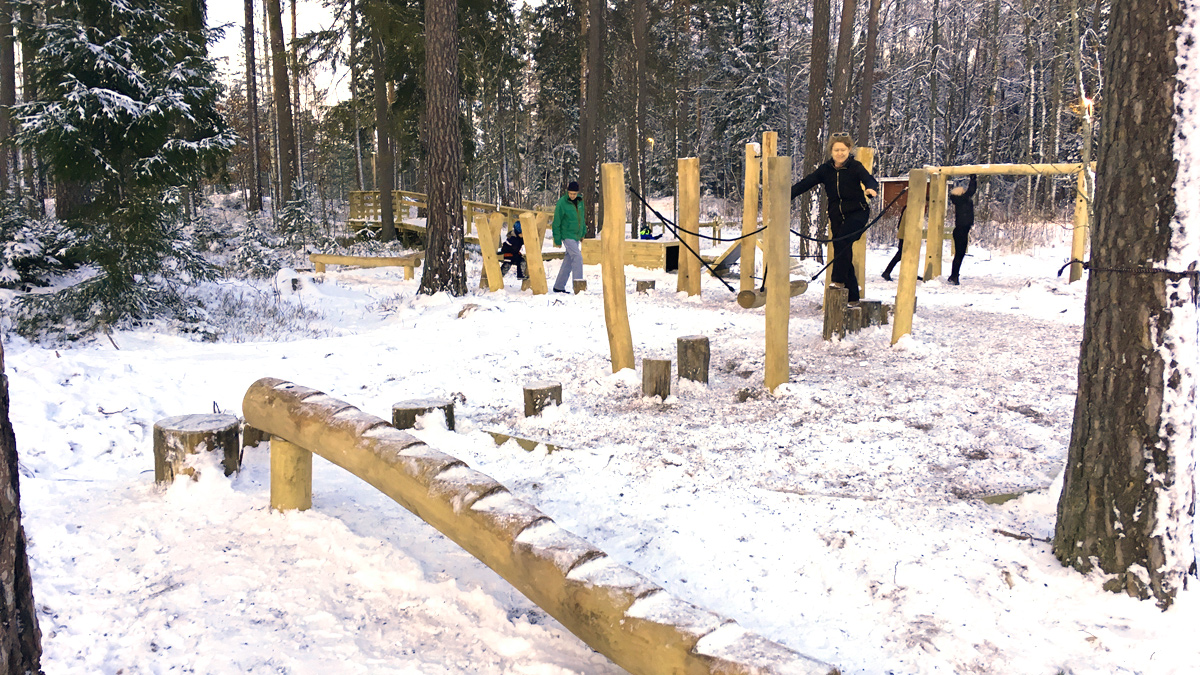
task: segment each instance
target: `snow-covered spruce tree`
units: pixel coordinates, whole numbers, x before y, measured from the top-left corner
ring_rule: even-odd
[[[60,204],[58,216],[78,236],[84,260],[97,268],[96,276],[52,296],[37,296],[22,303],[22,323],[31,330],[60,321],[74,322],[81,332],[166,312],[179,300],[173,282],[210,275],[213,269],[181,241],[178,189],[211,170],[230,152],[237,139],[215,109],[220,90],[214,67],[190,32],[178,29],[173,17],[181,5],[167,0],[47,0],[46,23],[32,35],[38,48],[31,68],[38,99],[14,108],[20,125],[15,142],[38,153],[57,182],[77,187],[75,205]]]
[[[1177,0],[1128,0],[1112,16],[1110,48],[1105,61],[1105,91],[1097,174],[1096,203],[1076,406],[1053,547],[1058,560],[1082,571],[1106,575],[1104,588],[1154,600],[1165,610],[1196,569],[1193,536],[1198,358],[1197,267],[1200,250],[1200,71],[1200,53],[1195,34],[1200,7]]]
[[[16,287],[24,285],[46,285],[53,274],[74,267],[76,243],[74,236],[58,222],[47,219],[39,220],[30,216],[15,199],[0,199],[0,287]]]

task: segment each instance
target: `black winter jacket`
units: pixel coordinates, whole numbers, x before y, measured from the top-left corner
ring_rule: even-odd
[[[977,189],[977,179],[976,175],[971,175],[969,183],[965,193],[961,196],[950,194],[949,197],[955,207],[955,229],[969,230],[974,223],[974,207],[972,198]]]
[[[515,233],[510,233],[502,243],[499,253],[505,258],[511,260],[514,256],[521,258],[521,250],[523,246],[523,238]]]
[[[837,212],[843,217],[860,210],[868,210],[867,198],[864,193],[864,187],[878,191],[879,185],[877,181],[860,162],[851,157],[847,159],[842,168],[835,168],[833,159],[828,160],[793,186],[791,192],[792,200],[819,184],[824,185],[830,212]]]

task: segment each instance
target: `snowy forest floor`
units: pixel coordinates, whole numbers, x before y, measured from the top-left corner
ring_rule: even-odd
[[[712,341],[710,384],[678,382],[665,402],[640,397],[640,374],[610,372],[598,267],[584,267],[591,286],[585,294],[533,296],[512,289],[462,298],[420,296],[399,269],[343,270],[316,275],[285,270],[268,283],[229,281],[197,288],[223,327],[214,343],[152,326],[68,346],[43,346],[7,334],[5,348],[22,476],[22,501],[48,673],[621,673],[473,558],[366,484],[317,458],[312,511],[281,514],[268,510],[268,446],[246,449],[243,472],[227,479],[214,469],[161,490],[153,485],[151,426],[162,417],[219,410],[238,414],[246,387],[262,376],[279,377],[319,389],[386,419],[395,401],[426,396],[456,396],[456,433],[427,416],[419,437],[487,473],[573,531],[680,597],[850,673],[1180,673],[1200,670],[1197,590],[1186,590],[1171,611],[1101,590],[1102,577],[1084,577],[1057,564],[1049,547],[1074,404],[1085,285],[1056,277],[1063,250],[999,256],[975,247],[963,268],[963,285],[920,284],[912,336],[891,347],[891,327],[869,328],[842,341],[822,342],[818,285],[791,302],[791,382],[770,395],[763,388],[763,310],[742,310],[722,284],[706,275],[702,299],[676,295],[674,275],[628,268],[626,278],[657,278],[658,290],[628,298],[637,358],[675,358],[675,338],[700,333]],[[522,417],[521,385],[538,378],[563,382],[564,404],[535,419]],[[878,278],[891,251],[871,250],[867,297],[892,301],[896,286]],[[492,430],[544,441],[559,451],[494,444]],[[979,497],[1031,490],[999,505]]]

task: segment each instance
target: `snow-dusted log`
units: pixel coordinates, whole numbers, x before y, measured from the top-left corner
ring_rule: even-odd
[[[823,326],[823,340],[831,340],[833,336],[844,338],[846,333],[846,317],[848,298],[848,289],[834,286],[827,289],[823,310],[824,319]]]
[[[1196,139],[1200,139],[1200,56],[1195,33],[1197,9],[1172,0],[1129,0],[1113,15],[1106,65],[1105,103],[1097,170],[1096,203],[1075,413],[1054,540],[1054,553],[1062,563],[1086,573],[1103,575],[1105,588],[1155,600],[1165,610],[1194,573],[1194,449],[1198,409],[1196,398],[1198,322],[1196,269],[1200,255],[1200,170]]]
[[[766,303],[767,294],[764,290],[750,289],[741,291],[736,296],[738,304],[745,309],[749,309],[763,307]],[[807,280],[798,279],[790,281],[790,297],[795,297],[806,292],[808,285]]]
[[[524,417],[539,415],[549,405],[561,405],[562,399],[562,388],[560,383],[548,381],[535,381],[524,385]]]
[[[516,499],[503,485],[377,418],[317,391],[271,377],[254,382],[245,395],[242,408],[248,423],[350,471],[420,517],[491,568],[586,643],[634,675],[702,674],[831,675],[837,669],[746,631],[733,622],[675,598],[654,583],[615,561],[590,543],[565,530],[533,506]],[[273,472],[272,491],[278,478]]]
[[[678,373],[679,379],[687,379],[699,382],[708,383],[709,379],[710,353],[710,345],[708,337],[700,335],[691,335],[677,338],[677,353]]]
[[[655,289],[656,285],[656,280],[635,280],[635,288],[636,292],[644,294],[650,290]]]
[[[241,447],[239,441],[240,422],[236,416],[221,414],[194,414],[165,418],[155,423],[153,429],[153,446],[156,483],[171,483],[177,474],[193,475],[193,469],[186,466],[187,455],[207,451],[221,452],[225,475],[230,475],[239,469]]]
[[[398,429],[409,429],[415,427],[417,417],[438,410],[443,411],[447,429],[453,431],[455,427],[454,414],[454,402],[449,400],[433,398],[405,400],[392,405],[392,417],[393,425]]]

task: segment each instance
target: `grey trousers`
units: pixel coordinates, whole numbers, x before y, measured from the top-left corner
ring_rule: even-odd
[[[565,251],[563,263],[560,267],[553,289],[566,290],[565,285],[569,276],[573,274],[575,280],[583,280],[582,256],[579,241],[570,239],[564,239],[563,243]]]

